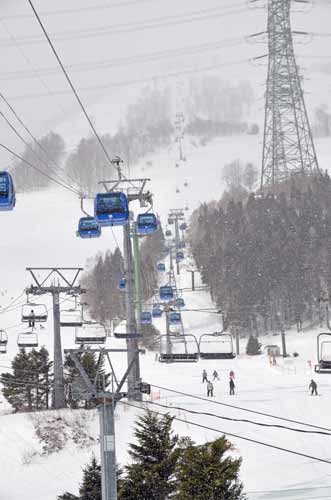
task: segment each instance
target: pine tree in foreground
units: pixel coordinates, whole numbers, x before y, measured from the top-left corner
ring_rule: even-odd
[[[93,457],[90,464],[87,465],[83,471],[83,480],[81,485],[79,489],[80,496],[80,500],[101,500],[101,467],[98,463],[95,457]]]
[[[76,496],[70,493],[66,492],[67,493],[62,494],[64,495],[58,496],[58,500],[80,500],[79,497]]]
[[[147,411],[144,415],[138,418],[134,434],[136,440],[136,444],[129,444],[129,453],[134,463],[125,468],[125,476],[121,481],[118,498],[122,500],[165,500],[173,492],[175,487],[174,480],[174,472],[179,453],[178,442],[178,436],[172,434],[171,427],[174,418],[167,414],[161,417],[149,411]]]
[[[247,346],[246,349],[246,353],[249,355],[257,355],[261,354],[261,349],[262,345],[261,344],[256,337],[251,335],[248,340]]]
[[[213,442],[198,446],[191,443],[183,450],[179,458],[176,469],[177,487],[174,499],[179,500],[245,500],[246,496],[243,493],[243,485],[239,479],[239,472],[241,464],[241,458],[237,459],[233,459],[226,454],[232,449],[231,443],[223,436]]]

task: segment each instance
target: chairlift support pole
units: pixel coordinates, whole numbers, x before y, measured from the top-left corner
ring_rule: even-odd
[[[132,232],[133,243],[134,257],[135,278],[136,298],[137,320],[137,330],[139,334],[141,331],[141,326],[140,321],[142,310],[142,296],[141,273],[141,259],[139,243],[139,239],[136,228],[136,224],[134,222]]]
[[[65,407],[64,373],[62,349],[61,338],[60,315],[60,293],[72,294],[76,296],[84,292],[80,286],[76,284],[79,275],[83,269],[81,268],[61,268],[55,267],[53,268],[26,268],[30,273],[35,283],[26,292],[32,295],[38,295],[51,294],[53,302],[53,321],[54,377],[53,400],[53,408],[60,409]],[[37,272],[46,272],[46,277],[41,281],[37,276]],[[69,278],[67,275],[68,272],[75,273],[73,278]],[[57,277],[57,284],[54,282]]]
[[[97,405],[99,414],[100,436],[101,479],[102,488],[102,492],[101,496],[102,500],[117,500],[117,477],[116,460],[115,437],[115,410],[117,402],[129,395],[121,390],[132,370],[131,369],[135,359],[139,357],[139,353],[146,352],[138,349],[131,352],[132,356],[131,363],[119,382],[116,376],[112,372],[112,384],[111,391],[106,391],[105,387],[100,391],[100,384],[97,376],[92,383],[77,355],[87,352],[81,349],[69,349],[64,352],[69,355],[73,361],[85,386],[85,391],[81,395],[80,399],[86,399],[94,401]],[[89,352],[98,352],[102,358],[106,356],[110,363],[109,353],[114,352],[128,352],[124,349],[89,349]],[[142,397],[139,387],[141,382],[140,378],[135,387],[135,391]],[[116,384],[116,389],[114,386],[114,381]]]
[[[138,333],[137,327],[135,305],[135,272],[131,242],[130,221],[129,223],[123,226],[123,249],[127,280],[125,300],[126,316],[126,330],[129,335],[133,332]],[[142,178],[128,179],[123,177],[120,166],[121,158],[116,158],[113,163],[117,166],[118,179],[101,181],[100,184],[102,184],[107,192],[111,192],[120,189],[127,192],[127,198],[129,206],[132,201],[139,201],[141,206],[152,205],[152,195],[149,191],[145,191],[146,183],[151,180],[148,178]],[[140,379],[140,368],[139,355],[135,356],[134,353],[139,353],[137,338],[127,338],[128,366],[131,366],[128,376],[128,400],[141,401],[142,399],[141,393],[137,393],[135,388]],[[134,363],[132,361],[134,354]]]

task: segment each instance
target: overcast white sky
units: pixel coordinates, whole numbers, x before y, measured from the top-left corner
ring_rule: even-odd
[[[266,0],[254,3],[264,8],[252,9],[246,0],[56,0],[33,0],[36,7],[73,81],[100,131],[113,132],[128,105],[139,92],[141,85],[123,85],[119,88],[107,84],[137,80],[150,79],[154,76],[215,66],[215,71],[225,79],[237,80],[244,79],[251,81],[257,97],[257,109],[262,117],[266,59],[256,66],[247,62],[237,63],[267,52],[266,39],[260,43],[248,43],[244,37],[265,30],[267,19]],[[89,129],[47,44],[27,0],[0,0],[2,18],[0,22],[0,91],[9,99],[35,133],[40,135],[57,126],[68,143],[75,142],[80,136],[89,134]],[[319,62],[306,56],[329,56],[331,61],[330,38],[300,37],[301,44],[296,44],[296,53],[304,55],[297,60],[305,72],[308,109],[312,111],[316,104],[327,103],[330,82],[321,73],[311,71],[312,64]],[[331,1],[315,0],[315,5],[304,14],[300,12],[302,5],[294,3],[292,15],[292,28],[317,33],[330,31]],[[160,57],[153,61],[125,61],[116,66],[95,68],[96,63],[104,64],[115,59],[139,56],[152,53],[184,49],[184,55]],[[0,121],[1,140],[21,152],[22,148],[5,125]],[[210,43],[214,48],[203,52],[195,50],[187,55],[187,48]],[[74,71],[79,64],[95,65],[92,70]],[[153,84],[162,85],[169,80],[158,77]],[[147,27],[153,19],[158,19],[156,28]],[[5,161],[11,158],[7,154],[0,153],[0,158]],[[137,31],[137,22],[145,25]],[[107,31],[97,37],[95,31]],[[94,88],[106,85],[103,90]],[[84,32],[84,37],[79,36],[78,32]],[[213,46],[220,42],[218,49]]]

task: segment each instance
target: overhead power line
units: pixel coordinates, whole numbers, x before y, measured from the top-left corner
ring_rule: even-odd
[[[223,12],[219,6],[211,9],[201,9],[197,11],[193,11],[179,15],[166,16],[149,19],[135,23],[124,23],[113,25],[104,26],[93,30],[89,29],[83,30],[69,31],[54,33],[53,37],[54,41],[59,42],[86,39],[98,37],[111,36],[121,34],[144,31],[166,27],[172,27],[180,25],[217,19],[227,16],[250,12],[247,8],[235,9],[231,11]],[[31,45],[37,45],[43,42],[42,37],[29,36],[16,38],[16,41],[24,44],[24,46]],[[10,42],[6,39],[0,39],[0,46],[10,46]]]
[[[121,66],[128,66],[138,64],[153,62],[157,62],[163,59],[193,55],[217,50],[245,43],[245,37],[233,37],[215,42],[193,45],[166,50],[134,55],[135,56],[116,58],[109,60],[102,60],[85,63],[68,65],[66,69],[72,72],[79,72],[94,71],[100,69],[104,69]],[[40,75],[49,76],[58,74],[59,70],[58,67],[49,67],[31,71],[24,70],[9,72],[4,72],[0,73],[0,80],[12,80],[26,78],[33,78]]]
[[[174,416],[173,415],[174,420],[190,425],[198,427],[203,429],[222,434],[222,435],[229,436],[242,440],[280,451],[312,460],[320,462],[330,464],[331,466],[331,461],[318,457],[306,454],[293,450],[275,445],[251,438],[221,430],[222,429],[215,428],[194,422]],[[145,411],[145,408],[133,404],[122,401],[119,403],[126,405],[131,406],[137,409]],[[151,412],[162,416],[165,413],[154,411],[156,410],[150,410]],[[146,400],[145,403],[149,403]],[[170,405],[168,408],[171,409]]]
[[[54,46],[40,18],[31,0],[28,1],[39,24],[42,30],[53,53],[56,58],[75,97],[92,130],[110,165],[112,165],[111,157],[110,156],[100,136],[96,130],[82,102],[68,74]]]
[[[151,386],[165,391],[170,392],[195,399],[235,409],[271,418],[309,427],[317,429],[324,431],[331,432],[331,429],[324,427],[288,418],[279,416],[272,414],[246,408],[226,403],[212,399],[208,399],[203,397],[180,391],[172,389],[157,385],[151,384]]]
[[[52,16],[64,15],[73,14],[81,14],[88,13],[96,11],[101,11],[143,4],[148,3],[155,2],[155,0],[120,0],[122,1],[111,3],[105,3],[88,6],[87,7],[81,6],[77,8],[62,9],[50,11],[41,11],[40,14],[45,17]],[[27,14],[17,14],[13,15],[7,15],[2,19],[9,20],[13,20],[30,19],[34,16]],[[234,2],[227,5],[223,5],[222,8],[232,8],[235,6],[245,5],[247,3],[245,1],[241,1],[238,3]]]
[[[87,92],[107,90],[111,88],[121,88],[127,86],[136,85],[158,80],[176,78],[180,76],[206,72],[218,70],[220,68],[252,63],[257,58],[252,58],[248,59],[245,59],[234,61],[225,62],[217,64],[213,64],[185,70],[179,70],[161,74],[157,74],[147,77],[108,83],[86,87],[80,87],[76,90],[80,92]],[[23,100],[44,97],[49,97],[49,93],[36,93],[32,94],[23,94],[10,96],[11,100]],[[71,92],[63,89],[58,91],[53,91],[53,95],[67,95]]]

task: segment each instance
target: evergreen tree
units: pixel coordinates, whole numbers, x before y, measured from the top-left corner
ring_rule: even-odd
[[[257,355],[261,354],[261,349],[262,345],[261,344],[255,336],[251,335],[248,340],[248,342],[246,348],[246,353],[249,355]]]
[[[80,500],[80,498],[70,493],[67,492],[62,495],[58,496],[58,500]]]
[[[125,476],[121,481],[121,487],[119,491],[119,499],[124,500],[165,500],[174,490],[174,472],[179,453],[178,442],[178,436],[173,435],[171,429],[173,418],[167,414],[159,418],[155,413],[147,411],[144,415],[138,418],[134,434],[136,440],[136,444],[130,444],[129,454],[133,460],[133,464],[125,467]]]
[[[177,488],[174,498],[178,500],[245,500],[246,496],[243,493],[243,485],[239,479],[239,472],[241,464],[241,459],[236,459],[226,456],[233,446],[224,436],[212,442],[197,446],[191,443],[181,452],[176,468]]]
[[[31,411],[38,409],[47,409],[49,405],[49,397],[51,389],[51,380],[52,376],[51,371],[53,363],[49,359],[49,352],[43,347],[38,351],[33,349],[28,354],[24,349],[18,353],[12,361],[12,373],[1,373],[3,387],[2,391],[4,396],[17,412],[24,409]]]
[[[80,496],[80,500],[101,500],[101,466],[97,462],[96,458],[93,457],[90,464],[87,465],[83,471],[83,478],[82,483],[79,489]]]

